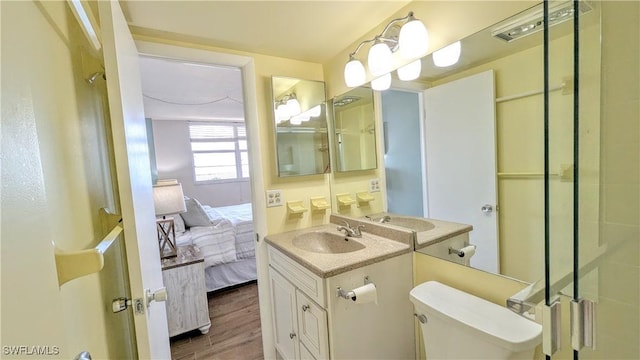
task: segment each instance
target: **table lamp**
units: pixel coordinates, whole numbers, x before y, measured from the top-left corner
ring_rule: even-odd
[[[166,217],[166,215],[178,214],[186,211],[186,206],[181,185],[177,180],[160,180],[153,187],[153,192],[155,208],[155,212],[157,216],[161,216],[164,218],[156,220],[158,239],[160,251],[160,257],[163,259],[177,256],[177,251],[175,233],[174,221],[173,217]]]

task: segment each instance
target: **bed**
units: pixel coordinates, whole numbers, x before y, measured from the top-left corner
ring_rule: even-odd
[[[178,246],[195,245],[203,254],[205,261],[205,279],[207,291],[209,292],[244,283],[257,279],[255,252],[255,240],[251,203],[219,207],[212,207],[200,204],[196,199],[184,198],[188,211],[175,217],[176,239]]]

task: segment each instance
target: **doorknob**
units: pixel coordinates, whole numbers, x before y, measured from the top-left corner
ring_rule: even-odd
[[[491,213],[493,210],[493,206],[489,204],[485,204],[485,205],[481,207],[481,211],[486,214]]]

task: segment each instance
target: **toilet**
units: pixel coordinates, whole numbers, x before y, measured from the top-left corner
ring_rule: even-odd
[[[429,281],[414,287],[410,292],[410,298],[421,325],[427,360],[448,359],[533,359],[535,347],[542,341],[542,326],[505,308],[435,281]]]

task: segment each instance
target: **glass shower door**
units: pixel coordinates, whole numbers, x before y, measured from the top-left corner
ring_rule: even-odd
[[[592,2],[572,1],[569,10],[558,11],[561,2],[545,1],[545,187],[545,295],[547,323],[557,314],[557,327],[545,326],[545,353],[554,358],[615,359],[640,359],[640,250],[639,246],[640,198],[639,84],[640,80],[640,3],[621,1]],[[558,333],[559,349],[552,349],[550,333]],[[556,18],[564,16],[572,17],[558,26],[552,25]]]

